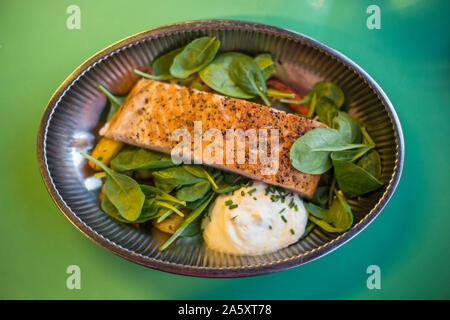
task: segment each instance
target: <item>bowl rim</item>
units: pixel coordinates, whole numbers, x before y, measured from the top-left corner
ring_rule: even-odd
[[[335,250],[353,238],[368,226],[380,213],[391,199],[398,184],[403,170],[405,149],[403,133],[399,119],[392,104],[386,94],[370,75],[348,57],[315,39],[292,30],[260,23],[239,20],[223,19],[209,19],[205,20],[194,20],[174,23],[148,29],[124,38],[97,52],[77,67],[59,86],[51,97],[44,111],[40,121],[37,137],[37,155],[40,172],[44,183],[49,194],[59,209],[76,228],[94,242],[113,253],[125,259],[150,268],[171,273],[197,277],[218,278],[230,278],[260,275],[285,270],[308,263]],[[255,267],[211,268],[188,266],[184,266],[169,262],[158,261],[141,255],[114,243],[96,232],[81,220],[68,206],[54,185],[48,168],[45,150],[48,125],[55,108],[65,94],[77,80],[98,63],[124,48],[135,44],[149,37],[173,33],[179,31],[217,29],[216,28],[246,30],[269,33],[309,45],[335,58],[358,74],[374,91],[385,106],[393,126],[396,142],[396,157],[393,174],[384,193],[369,213],[355,225],[351,229],[319,247],[301,254],[294,259],[284,260],[278,262]]]

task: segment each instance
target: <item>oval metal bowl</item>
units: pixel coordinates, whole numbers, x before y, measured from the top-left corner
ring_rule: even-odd
[[[94,55],[75,70],[60,86],[50,100],[43,114],[38,133],[37,150],[40,169],[44,182],[51,196],[64,215],[85,235],[110,251],[131,261],[156,269],[185,275],[207,277],[241,277],[279,271],[309,262],[334,250],[355,236],[374,220],[390,199],[399,181],[403,165],[404,145],[400,124],[392,105],[383,91],[369,75],[352,61],[338,52],[315,40],[298,33],[267,25],[240,21],[224,20],[208,20],[179,23],[148,30],[126,38]],[[100,210],[97,198],[99,181],[88,177],[92,174],[78,152],[90,150],[94,145],[99,125],[99,118],[106,101],[104,95],[95,88],[99,82],[118,95],[127,93],[138,78],[133,69],[147,70],[151,61],[162,53],[181,46],[197,37],[206,35],[217,37],[221,42],[221,51],[236,50],[249,53],[271,52],[277,64],[277,73],[300,93],[304,93],[320,80],[334,81],[343,88],[350,111],[367,124],[369,132],[375,141],[382,160],[382,180],[385,184],[381,190],[357,201],[350,201],[355,217],[355,225],[344,234],[337,235],[324,232],[317,228],[305,238],[297,243],[273,253],[256,256],[237,256],[214,252],[208,249],[199,241],[180,241],[168,250],[161,252],[157,249],[162,240],[158,234],[115,221]]]

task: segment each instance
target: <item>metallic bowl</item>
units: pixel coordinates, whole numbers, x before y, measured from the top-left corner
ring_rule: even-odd
[[[404,145],[401,126],[391,102],[376,82],[361,68],[342,54],[315,40],[295,32],[263,24],[228,20],[206,20],[178,23],[159,27],[133,35],[110,46],[93,56],[76,69],[59,87],[50,100],[41,119],[37,140],[37,154],[41,173],[45,184],[51,196],[64,215],[85,235],[103,247],[126,259],[151,268],[185,275],[205,277],[241,277],[273,272],[298,266],[318,258],[334,250],[348,241],[370,224],[380,213],[392,196],[401,176],[404,157]],[[255,256],[232,255],[215,252],[205,247],[202,242],[188,239],[182,240],[168,250],[161,252],[157,249],[163,240],[161,235],[151,230],[137,229],[131,225],[122,224],[114,220],[100,210],[97,198],[100,183],[98,179],[94,179],[79,152],[89,150],[94,146],[99,126],[99,118],[106,101],[104,95],[95,88],[99,82],[116,94],[126,94],[138,78],[133,69],[146,70],[153,59],[162,53],[181,46],[199,36],[216,36],[221,42],[221,51],[236,50],[249,53],[271,52],[276,62],[277,74],[300,93],[304,93],[320,80],[334,81],[344,90],[347,104],[352,114],[364,121],[377,146],[382,162],[382,180],[385,184],[382,189],[356,201],[350,201],[355,217],[355,224],[349,231],[339,235],[327,233],[317,228],[305,238],[288,247],[272,253]]]

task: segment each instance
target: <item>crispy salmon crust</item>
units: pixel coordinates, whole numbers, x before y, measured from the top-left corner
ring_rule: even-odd
[[[203,162],[209,165],[233,172],[274,185],[280,186],[299,193],[304,196],[311,198],[317,186],[320,176],[307,174],[296,170],[290,163],[290,149],[294,141],[311,129],[325,126],[321,123],[248,101],[226,97],[215,94],[143,78],[136,84],[121,107],[110,121],[101,129],[100,134],[112,139],[124,142],[129,144],[170,154],[172,149],[178,144],[178,140],[172,141],[171,137],[173,132],[178,129],[187,129],[191,135],[194,145],[194,121],[201,121],[202,127],[202,133],[209,129],[218,129],[223,134],[224,148],[226,144],[225,134],[227,129],[256,129],[259,133],[259,129],[279,129],[279,155],[278,170],[275,174],[267,175],[261,174],[261,162],[237,164],[236,161],[228,165],[223,151],[224,159],[222,163]],[[201,146],[203,150],[212,142],[204,139]],[[198,160],[198,153],[192,148],[193,160]],[[271,153],[269,136],[268,143],[269,154]]]

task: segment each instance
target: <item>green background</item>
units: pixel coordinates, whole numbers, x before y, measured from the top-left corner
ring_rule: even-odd
[[[265,299],[313,299],[450,298],[449,195],[449,124],[449,23],[450,1],[393,0],[389,1],[298,0],[274,1],[211,0],[193,1],[179,0],[115,1],[2,1],[0,5],[0,88],[2,114],[0,118],[0,167],[2,171],[0,182],[1,221],[0,226],[0,298],[49,299],[113,298],[138,299]],[[36,135],[40,118],[44,108],[55,89],[79,64],[101,49],[127,36],[152,27],[186,20],[228,18],[261,22],[291,29],[315,38],[345,54],[361,66],[381,85],[395,106],[403,127],[406,146],[405,166],[399,187],[387,207],[369,227],[349,243],[328,255],[301,267],[274,274],[240,279],[201,279],[163,273],[128,262],[93,243],[73,227],[54,205],[41,180],[36,159]],[[81,30],[67,30],[66,25],[66,7],[76,3],[81,9]],[[381,10],[381,30],[369,30],[366,26],[366,8],[371,4],[378,4]],[[81,290],[67,290],[66,285],[66,267],[73,264],[81,267]],[[368,290],[366,268],[370,265],[378,265],[381,270],[381,290]]]

